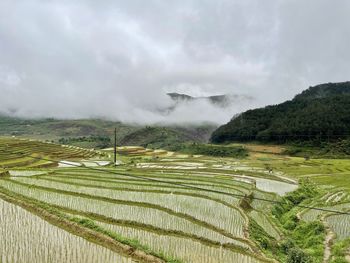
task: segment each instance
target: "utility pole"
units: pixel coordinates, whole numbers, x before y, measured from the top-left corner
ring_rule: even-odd
[[[117,147],[117,130],[115,127],[114,134],[114,164],[116,167],[116,161]]]

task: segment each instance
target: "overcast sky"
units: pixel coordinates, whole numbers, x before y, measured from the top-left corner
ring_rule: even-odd
[[[32,117],[58,117],[62,118],[105,117],[115,120],[149,123],[164,121],[215,121],[221,123],[228,121],[235,113],[253,107],[280,102],[313,85],[325,82],[336,82],[350,80],[350,0],[344,0],[146,0],[105,0],[101,1],[91,0],[0,0],[0,112]],[[229,109],[223,110],[199,103],[189,106],[182,106],[168,116],[160,115],[153,110],[169,106],[172,102],[164,93],[175,91],[197,96],[225,94],[253,95],[255,101],[238,103]]]

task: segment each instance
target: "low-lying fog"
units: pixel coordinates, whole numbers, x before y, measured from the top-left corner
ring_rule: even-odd
[[[128,123],[150,124],[159,123],[167,124],[186,123],[197,124],[195,123],[209,122],[219,124],[227,122],[236,114],[252,107],[256,104],[256,100],[252,98],[240,98],[232,99],[228,105],[214,104],[207,99],[203,99],[187,101],[174,101],[168,95],[160,96],[158,101],[150,101],[146,100],[137,102],[124,99],[120,96],[106,96],[102,95],[92,96],[83,93],[79,99],[74,100],[68,95],[63,99],[59,93],[56,98],[52,100],[48,98],[44,101],[40,102],[34,99],[32,100],[26,96],[23,99],[28,101],[17,107],[4,108],[5,102],[0,107],[0,113],[7,115],[28,118],[44,118],[51,117],[63,119],[90,118],[101,118],[111,120],[116,120]]]

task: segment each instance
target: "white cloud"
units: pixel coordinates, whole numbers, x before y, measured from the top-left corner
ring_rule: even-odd
[[[324,82],[347,80],[350,74],[349,59],[350,25],[348,21],[349,0],[334,1],[322,0],[297,1],[291,0],[225,0],[147,1],[147,5],[142,0],[120,1],[82,1],[1,0],[0,5],[0,112],[14,112],[18,115],[35,117],[48,116],[71,118],[86,117],[104,117],[132,122],[187,121],[227,121],[237,112],[248,108],[282,101],[288,99],[309,86]],[[252,104],[243,103],[225,111],[201,103],[181,107],[167,117],[157,114],[154,109],[164,108],[172,104],[165,92],[175,91],[197,96],[220,94],[246,94],[256,98]]]
[[[8,86],[18,86],[21,82],[21,77],[14,71],[6,67],[0,65],[0,85],[2,84]]]

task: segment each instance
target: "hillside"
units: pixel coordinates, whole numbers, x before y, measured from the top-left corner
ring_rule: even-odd
[[[331,83],[323,84],[311,87],[295,97],[291,100],[280,104],[247,111],[234,118],[228,123],[220,127],[212,134],[211,141],[215,143],[219,143],[235,141],[265,141],[278,142],[295,141],[318,140],[326,141],[347,138],[346,134],[350,134],[350,82],[343,82],[341,83]]]
[[[0,135],[20,137],[57,142],[64,144],[68,144],[88,148],[103,148],[104,146],[108,147],[111,139],[114,135],[114,128],[117,128],[117,139],[120,140],[126,135],[140,128],[139,126],[126,124],[119,122],[115,122],[98,119],[89,119],[67,120],[54,119],[50,118],[40,119],[26,119],[4,116],[0,116]]]
[[[199,126],[190,126],[184,127],[180,126],[166,127],[157,127],[159,126],[151,127],[146,127],[138,130],[127,135],[121,140],[120,145],[137,145],[152,148],[162,148],[171,149],[176,146],[183,143],[192,142],[207,142],[209,139],[211,134],[216,127],[210,124],[204,125]]]
[[[186,125],[170,126],[155,126],[151,127],[133,124],[135,125],[98,119],[63,120],[53,119],[23,119],[4,116],[0,116],[0,135],[11,136],[51,141],[58,143],[77,146],[87,148],[106,148],[112,146],[114,138],[114,129],[117,128],[117,137],[118,145],[129,145],[148,146],[158,148],[164,146],[188,142],[207,142],[216,126],[210,124],[206,124],[190,126]]]
[[[99,136],[103,135],[106,136],[110,135],[114,132],[114,128],[118,129],[119,136],[123,136],[126,134],[139,128],[138,126],[125,124],[119,122],[115,122],[98,119],[89,119],[67,120],[54,119],[50,118],[38,119],[26,119],[4,116],[0,116],[0,135],[23,136],[28,136],[46,140],[55,140],[62,137],[95,136]]]
[[[16,167],[37,169],[35,168],[42,168],[55,167],[59,164],[57,160],[78,160],[86,158],[96,158],[104,156],[103,152],[92,151],[88,149],[78,148],[80,147],[63,146],[58,144],[41,142],[41,141],[19,139],[4,137],[0,137],[0,169],[11,169]]]

